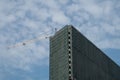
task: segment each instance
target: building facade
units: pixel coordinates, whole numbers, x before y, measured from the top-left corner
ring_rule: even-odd
[[[55,35],[50,38],[50,80],[120,80],[120,67],[116,64],[107,56],[99,49],[92,43],[86,38],[77,30],[74,27],[70,25],[66,25],[66,26],[57,32],[56,33]]]

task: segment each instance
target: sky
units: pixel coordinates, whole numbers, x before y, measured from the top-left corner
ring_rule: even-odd
[[[120,66],[120,0],[0,0],[0,80],[49,80],[49,39],[43,39],[35,40],[34,42],[26,44],[25,46],[19,45],[21,46],[11,47],[9,50],[8,47],[13,46],[19,43],[23,42],[27,40],[35,39],[42,36],[54,35],[54,33],[53,29],[56,28],[58,30],[65,26],[65,25],[70,24],[72,25],[91,41],[116,63]]]

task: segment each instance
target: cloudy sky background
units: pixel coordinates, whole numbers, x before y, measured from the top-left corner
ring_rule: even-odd
[[[48,35],[53,35],[54,33],[53,29],[55,28],[59,29],[63,27],[67,24],[71,24],[74,26],[98,47],[103,51],[112,59],[119,65],[120,65],[120,0],[0,0],[0,80],[48,80],[49,78],[49,58],[49,40],[47,39],[41,39],[32,43],[30,43],[24,46],[13,47],[9,49],[7,48],[10,46],[14,46],[14,45],[23,41],[34,39],[39,36]]]

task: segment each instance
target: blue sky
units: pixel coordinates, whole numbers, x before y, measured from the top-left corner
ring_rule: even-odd
[[[25,46],[20,46],[9,49],[7,49],[7,47],[12,46],[23,41],[29,40],[35,38],[39,36],[47,35],[48,34],[53,35],[53,31],[51,27],[59,29],[63,27],[63,26],[67,24],[71,24],[74,26],[91,41],[104,52],[119,65],[120,65],[120,0],[0,0],[0,80],[48,80],[49,78],[49,46],[49,40],[47,39],[41,39],[32,43],[30,43]]]

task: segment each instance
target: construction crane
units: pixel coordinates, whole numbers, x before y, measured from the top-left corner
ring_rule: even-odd
[[[57,30],[57,28],[53,29],[54,28],[50,27],[51,28],[50,32],[52,33],[49,33],[49,31],[45,32],[41,35],[33,39],[23,41],[11,46],[8,46],[7,49],[16,48],[17,47],[24,46],[28,44],[33,43],[42,39],[49,39],[54,31],[54,34]]]
[[[20,42],[14,45],[6,47],[8,48],[6,49],[16,48],[14,47],[24,46],[28,44],[33,43],[42,39],[47,39],[51,36],[45,35],[41,36],[40,36],[36,38],[28,40],[26,40],[22,42]]]

